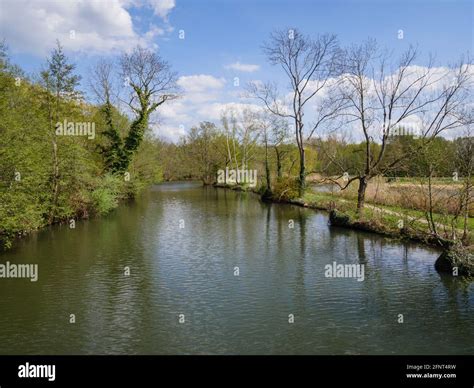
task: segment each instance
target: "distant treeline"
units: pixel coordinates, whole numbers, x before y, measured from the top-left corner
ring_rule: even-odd
[[[392,136],[387,143],[386,158],[381,168],[389,165],[401,155],[412,152],[411,156],[387,170],[387,177],[428,177],[431,173],[432,177],[448,177],[463,176],[470,173],[466,170],[470,167],[466,164],[466,158],[472,159],[472,148],[474,144],[474,137],[460,137],[453,140],[449,140],[442,137],[436,137],[427,146],[422,146],[424,140],[408,134]],[[325,152],[318,153],[318,164],[317,171],[329,175],[339,175],[341,168],[334,163],[334,158],[325,158],[327,150],[331,150],[333,154],[337,154],[339,163],[341,163],[350,176],[362,173],[365,163],[365,142],[353,144],[331,140],[322,142]],[[375,155],[380,152],[381,144],[372,144]],[[316,149],[321,149],[321,143],[314,143]]]
[[[298,175],[298,150],[289,133],[281,135],[282,127],[272,129],[272,136],[267,136],[267,153],[265,146],[265,135],[260,126],[256,125],[252,127],[247,123],[235,119],[233,131],[225,125],[219,125],[209,122],[202,122],[199,126],[193,127],[188,135],[182,137],[178,143],[159,141],[159,158],[164,180],[176,180],[197,179],[209,184],[216,182],[218,169],[245,167],[258,170],[261,185],[265,185],[266,174],[265,165],[265,157],[269,162],[269,171],[272,179],[281,179]],[[428,145],[421,147],[422,139],[410,134],[393,135],[387,143],[386,155],[382,169],[403,154],[413,151],[413,155],[390,169],[387,178],[396,177],[436,177],[450,178],[461,177],[469,173],[466,159],[472,160],[472,149],[474,145],[474,137],[461,137],[451,140],[440,137],[433,139]],[[342,170],[350,176],[361,174],[365,166],[365,142],[351,143],[334,138],[325,140],[312,140],[306,144],[306,165],[309,173],[335,177],[340,175]],[[372,143],[372,154],[380,153],[381,144]],[[245,125],[251,129],[245,132]]]

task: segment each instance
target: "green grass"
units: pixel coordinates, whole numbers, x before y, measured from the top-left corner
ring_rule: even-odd
[[[412,228],[426,232],[429,232],[428,224],[424,222],[427,219],[423,211],[387,205],[383,205],[366,202],[367,204],[383,210],[388,210],[393,212],[400,213],[400,215],[391,214],[382,211],[378,212],[374,209],[365,207],[364,212],[364,218],[367,220],[375,220],[380,222],[391,229],[398,229],[398,223],[400,219],[404,219],[404,223],[408,223]],[[330,193],[314,192],[308,192],[303,196],[303,201],[310,204],[316,204],[328,208],[330,203],[334,202],[337,208],[350,216],[354,219],[357,219],[356,209],[357,205],[356,199],[347,199]],[[433,218],[436,223],[446,225],[449,229],[450,225],[450,218],[442,214],[434,214]],[[474,230],[474,217],[468,218],[468,231]],[[463,226],[463,220],[458,218],[456,227],[461,230]],[[409,218],[415,218],[411,221]]]
[[[451,177],[436,177],[431,180],[433,185],[458,185],[462,184],[461,179],[461,177],[458,178],[458,181],[456,181]],[[397,177],[395,181],[390,182],[391,185],[399,183],[404,184],[418,184],[421,180],[427,183],[428,182],[428,178],[424,177],[424,178],[419,177],[415,178],[411,177]]]

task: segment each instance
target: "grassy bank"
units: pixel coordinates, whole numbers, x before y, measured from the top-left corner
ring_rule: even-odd
[[[382,225],[384,230],[388,230],[390,234],[398,235],[402,228],[415,231],[419,234],[423,234],[430,235],[431,233],[426,217],[426,212],[414,209],[368,202],[365,207],[363,220],[360,219],[356,212],[357,201],[329,193],[325,193],[307,192],[303,198],[298,200],[309,207],[328,210],[336,209],[348,215],[354,220],[369,222]],[[442,231],[447,231],[452,227],[446,221],[446,215],[434,212],[433,218],[438,228]],[[474,218],[470,217],[468,220],[469,230],[474,230]],[[457,219],[455,227],[461,230],[462,224],[462,219]]]
[[[357,204],[356,199],[352,199],[342,195],[329,192],[315,192],[308,189],[303,197],[291,199],[273,197],[268,199],[273,202],[288,203],[304,207],[318,210],[329,211],[336,209],[341,214],[348,216],[351,221],[352,227],[371,231],[393,237],[407,238],[433,245],[440,246],[439,242],[433,240],[426,217],[426,213],[420,210],[390,205],[383,205],[379,203],[367,202],[364,211],[364,217],[360,218],[356,212]],[[264,189],[240,185],[216,184],[215,187],[226,188],[238,191],[249,191],[260,195],[264,193]],[[433,217],[438,228],[446,230],[452,226],[445,223],[445,214],[434,213]],[[470,217],[468,220],[469,230],[474,230],[474,218]],[[462,220],[458,219],[456,227],[461,228],[462,224]],[[445,241],[446,245],[449,245],[449,241]]]

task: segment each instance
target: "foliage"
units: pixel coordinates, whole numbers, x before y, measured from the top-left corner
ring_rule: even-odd
[[[55,49],[39,79],[26,78],[20,69],[10,63],[4,47],[0,45],[0,139],[0,248],[10,248],[15,238],[52,223],[63,222],[73,218],[77,219],[106,214],[118,206],[120,200],[135,196],[145,187],[162,179],[162,169],[159,165],[160,142],[145,134],[129,162],[129,176],[111,173],[108,159],[101,150],[107,140],[107,129],[102,106],[94,106],[83,101],[77,88],[79,79],[74,73],[74,66],[69,63],[60,46]],[[59,136],[56,132],[56,123],[65,121],[75,123],[91,122],[95,124],[95,137],[79,136]],[[116,109],[111,109],[113,120],[121,137],[131,121]]]
[[[273,194],[275,199],[288,201],[299,197],[299,182],[297,178],[293,177],[285,177],[275,182],[273,190]]]

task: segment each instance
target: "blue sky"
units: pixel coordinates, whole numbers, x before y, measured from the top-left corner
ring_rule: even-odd
[[[170,22],[178,29],[183,29],[188,32],[185,45],[177,45],[174,40],[162,44],[163,54],[184,62],[179,65],[183,72],[196,72],[197,67],[214,71],[221,71],[221,63],[241,58],[244,62],[265,64],[259,48],[261,43],[273,29],[297,26],[301,30],[310,34],[330,32],[338,35],[343,45],[361,41],[369,36],[374,37],[383,45],[396,49],[401,47],[406,48],[410,43],[419,45],[424,52],[432,51],[437,52],[441,61],[448,61],[473,46],[473,1],[390,1],[386,0],[372,1],[307,1],[271,0],[255,1],[245,0],[235,1],[231,0],[193,1],[180,1],[170,15]],[[404,40],[397,39],[397,32],[400,28],[404,30]],[[194,60],[186,61],[187,55],[192,55]]]
[[[365,1],[359,0],[337,1],[279,0],[193,0],[0,0],[0,38],[6,38],[12,60],[30,73],[38,72],[56,38],[62,42],[70,58],[76,62],[78,71],[86,81],[88,68],[101,56],[116,57],[120,51],[128,50],[138,43],[159,51],[182,77],[180,82],[188,94],[178,102],[163,109],[160,116],[160,124],[154,130],[165,137],[175,139],[186,129],[204,119],[218,121],[219,109],[230,103],[246,103],[238,98],[245,83],[252,80],[275,80],[284,86],[284,78],[279,70],[267,64],[259,48],[271,31],[278,28],[297,28],[310,35],[327,32],[337,34],[342,45],[361,42],[368,37],[376,38],[380,45],[398,52],[413,44],[417,45],[423,54],[436,53],[437,65],[445,65],[455,61],[463,53],[473,50],[473,1],[441,1],[397,0]],[[234,77],[239,77],[240,84],[237,88],[233,83]],[[70,40],[70,30],[75,30],[75,40]],[[186,39],[179,39],[180,30],[184,31]],[[398,30],[403,30],[403,39],[398,39]],[[82,89],[88,89],[85,81]]]

